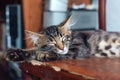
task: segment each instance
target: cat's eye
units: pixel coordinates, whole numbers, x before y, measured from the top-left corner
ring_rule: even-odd
[[[70,42],[71,38],[70,36],[69,36],[67,36],[67,40],[69,40]]]
[[[48,45],[44,45],[39,49],[43,51],[47,51],[51,50],[52,47]]]
[[[71,39],[72,38],[68,35],[67,35],[63,37],[63,41],[70,41]]]

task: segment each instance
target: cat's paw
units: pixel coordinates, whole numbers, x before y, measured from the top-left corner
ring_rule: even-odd
[[[46,61],[50,61],[57,60],[58,59],[58,55],[55,53],[41,52],[43,53],[39,52],[37,54],[37,60],[45,62]]]
[[[20,49],[8,49],[7,52],[7,59],[11,61],[21,61],[25,60],[26,57],[30,55],[27,53],[27,52]]]

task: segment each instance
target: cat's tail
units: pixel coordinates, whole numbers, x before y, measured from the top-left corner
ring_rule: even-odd
[[[0,60],[13,61],[25,61],[26,60],[27,61],[35,58],[35,51],[34,50],[26,51],[28,50],[16,49],[8,49],[8,50],[1,52],[0,53]]]

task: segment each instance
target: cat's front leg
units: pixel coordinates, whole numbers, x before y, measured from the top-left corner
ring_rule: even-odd
[[[37,51],[36,54],[36,59],[43,62],[47,61],[51,61],[59,59],[59,57],[56,53],[52,52],[42,51]]]
[[[58,59],[58,55],[56,53],[44,51],[34,50],[30,51],[32,50],[28,50],[16,49],[8,49],[6,52],[6,60],[13,61],[28,61],[33,60],[46,61],[50,61],[57,60]]]
[[[30,51],[25,51],[21,49],[8,49],[5,54],[6,54],[6,60],[13,61],[20,61],[29,60],[31,57],[31,51],[29,52]]]

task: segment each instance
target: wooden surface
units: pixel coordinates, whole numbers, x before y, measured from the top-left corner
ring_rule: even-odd
[[[49,62],[43,63],[36,61],[32,61],[32,64],[28,63],[22,63],[21,67],[23,71],[38,77],[39,76],[45,78],[50,78],[48,79],[44,79],[47,80],[57,80],[55,79],[50,79],[51,77],[49,76],[52,76],[52,78],[58,76],[56,77],[60,80],[68,80],[70,79],[63,79],[59,76],[56,75],[62,72],[60,71],[64,71],[63,72],[61,76],[65,76],[67,75],[69,76],[73,75],[73,79],[70,80],[84,80],[90,79],[101,80],[120,80],[120,58],[115,59],[101,58],[87,58],[89,59],[73,60],[62,60]],[[52,70],[54,71],[50,73],[51,69],[52,68],[54,67],[58,67],[57,68]],[[42,72],[46,72],[44,73],[42,75]],[[64,75],[65,73],[66,75]]]
[[[65,70],[60,68],[61,67],[53,66],[48,64],[48,65],[44,63],[40,63],[39,61],[39,63],[35,61],[33,61],[34,64],[33,65],[29,63],[22,63],[21,70],[22,68],[23,74],[23,80],[32,80],[30,78],[32,74],[32,79],[33,77],[39,79],[37,78],[41,79],[40,78],[44,80],[88,80],[89,78],[79,75],[73,73],[69,73],[69,72]],[[26,73],[28,74],[25,74]]]

